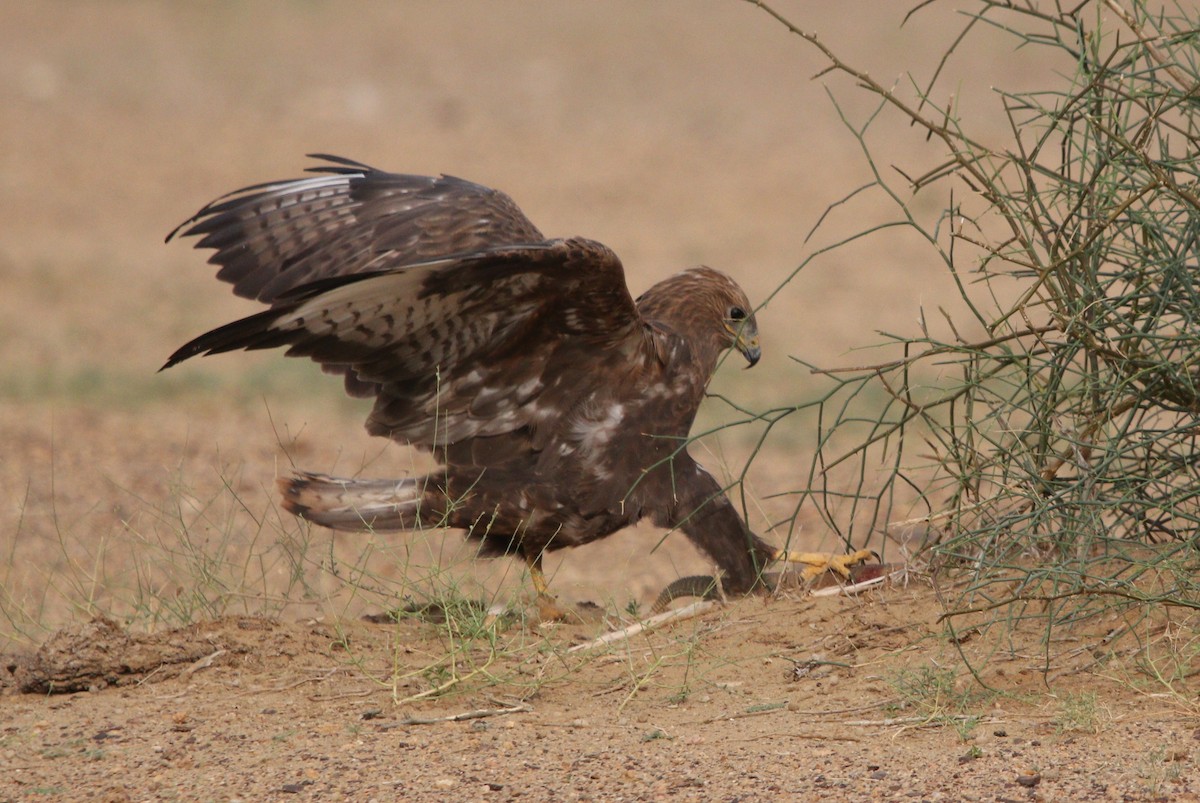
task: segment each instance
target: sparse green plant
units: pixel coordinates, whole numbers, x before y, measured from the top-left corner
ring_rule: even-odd
[[[136,627],[179,626],[236,612],[270,615],[295,602],[301,579],[280,570],[288,563],[286,551],[270,538],[265,517],[251,512],[235,491],[237,476],[225,474],[206,500],[194,494],[177,478],[169,499],[156,505],[130,494],[138,513],[107,533],[83,532],[78,524],[54,517],[51,534],[61,558],[46,565],[15,559],[25,539],[47,538],[18,532],[13,540],[0,599],[0,637],[7,641],[35,644],[64,622],[62,610],[85,618],[102,613]],[[11,575],[18,564],[24,573],[19,580]]]
[[[649,652],[640,665],[633,662],[633,656],[629,656],[624,664],[629,674],[629,691],[618,708],[623,709],[646,688],[656,686],[669,689],[668,701],[677,704],[684,702],[690,697],[696,680],[695,676],[706,653],[702,646],[702,637],[706,628],[700,627],[690,630],[668,633],[663,643],[653,640],[648,643]]]
[[[1149,793],[1156,795],[1162,794],[1166,785],[1179,779],[1182,773],[1181,763],[1173,753],[1160,746],[1151,749],[1139,758],[1136,767],[1137,775]]]
[[[689,699],[692,693],[692,689],[685,683],[674,693],[668,698],[669,702],[673,704],[683,704]]]
[[[970,709],[984,704],[986,695],[975,688],[961,683],[953,669],[931,665],[926,665],[911,669],[904,669],[895,673],[889,681],[898,698],[897,709],[911,710],[926,723],[953,727],[962,741],[968,741],[980,721],[980,716],[967,713]]]
[[[975,730],[978,726],[981,718],[977,715],[963,715],[953,718],[952,723],[960,741],[966,742],[972,738]]]
[[[1096,693],[1088,692],[1067,693],[1058,696],[1058,713],[1055,718],[1056,729],[1061,733],[1084,733],[1099,734],[1111,723],[1112,715],[1108,708],[1101,704]]]
[[[1135,685],[1143,686],[1146,680],[1158,687],[1156,691],[1165,691],[1168,696],[1187,711],[1194,712],[1198,705],[1196,690],[1190,686],[1200,672],[1200,636],[1196,631],[1196,613],[1188,611],[1181,615],[1160,615],[1157,622],[1147,622],[1132,634],[1139,646],[1132,658],[1131,663],[1143,682],[1139,683],[1125,671],[1120,674],[1121,681],[1135,681]]]
[[[897,695],[900,708],[912,709],[923,715],[933,718],[944,716],[947,712],[959,713],[964,694],[958,690],[953,669],[931,666],[922,666],[916,669],[905,669],[898,672],[890,679],[890,683]]]

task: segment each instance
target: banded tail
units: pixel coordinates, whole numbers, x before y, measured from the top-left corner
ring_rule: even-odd
[[[358,531],[368,529],[379,531],[412,530],[425,523],[436,523],[444,517],[442,511],[421,509],[426,500],[425,478],[386,479],[382,480],[341,478],[316,473],[302,472],[290,477],[282,477],[276,480],[283,497],[283,508],[310,522],[337,530]]]

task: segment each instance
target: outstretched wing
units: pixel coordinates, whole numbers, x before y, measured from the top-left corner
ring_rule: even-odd
[[[166,236],[168,241],[177,235],[200,237],[194,247],[216,249],[207,261],[220,267],[218,278],[232,284],[235,294],[269,303],[292,289],[324,279],[386,269],[402,264],[500,246],[543,242],[544,236],[505,193],[450,176],[431,177],[388,173],[342,157],[309,154],[330,163],[308,169],[319,176],[256,185],[238,190],[207,205]]]
[[[474,437],[500,435],[528,427],[533,449],[542,447],[566,412],[606,380],[602,369],[607,361],[624,365],[654,356],[653,343],[627,289],[620,261],[609,248],[589,240],[573,239],[497,248],[347,276],[327,278],[278,297],[271,309],[206,333],[177,350],[163,368],[198,354],[288,346],[288,356],[309,356],[326,367],[349,372],[375,388],[376,402],[367,430],[429,448],[438,448]]]

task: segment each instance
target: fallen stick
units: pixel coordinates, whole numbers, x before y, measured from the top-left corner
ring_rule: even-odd
[[[212,653],[196,661],[184,669],[182,675],[189,676],[199,671],[210,667],[215,659],[226,653],[226,649],[217,649]]]
[[[471,720],[516,713],[529,712],[533,710],[531,705],[520,703],[515,705],[494,709],[480,709],[449,715],[437,717],[421,717],[407,716],[398,722],[398,726],[434,724],[445,722],[454,722]]]
[[[686,606],[657,615],[619,630],[610,632],[593,640],[576,645],[568,649],[567,653],[572,653],[591,649],[634,636],[644,631],[650,630],[667,623],[692,618],[720,606],[719,601],[702,600]]]
[[[847,595],[853,595],[870,588],[884,583],[902,574],[903,569],[849,585],[837,585],[816,589],[809,592],[810,596],[817,597],[833,596],[842,594]]]

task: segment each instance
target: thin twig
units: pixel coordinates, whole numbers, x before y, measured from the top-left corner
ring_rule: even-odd
[[[1001,721],[988,717],[980,717],[973,715],[958,714],[960,715],[917,716],[888,718],[879,720],[860,720],[838,721],[839,725],[854,727],[888,727],[897,725],[940,726],[944,725],[947,721],[966,722],[992,723]]]
[[[340,667],[335,667],[315,676],[301,679],[291,683],[277,686],[248,689],[237,696],[243,696],[268,693],[275,693],[290,690],[307,684],[320,682],[325,680],[337,673],[344,670]]]
[[[1044,326],[1029,328],[1008,334],[972,343],[942,346],[928,349],[913,356],[871,365],[856,366],[827,369],[812,368],[812,373],[828,375],[848,373],[880,373],[894,370],[904,366],[927,361],[933,357],[951,354],[960,354],[964,352],[982,352],[1015,339],[1031,336],[1038,336],[1051,332],[1063,330],[1060,324],[1049,324]]]
[[[485,663],[465,675],[455,675],[446,681],[440,684],[397,701],[398,706],[404,704],[440,695],[460,684],[464,683],[480,674],[485,674],[496,658],[496,653],[492,652]]]
[[[1178,89],[1188,97],[1194,96],[1200,89],[1200,85],[1188,76],[1181,72],[1179,68],[1156,47],[1153,41],[1155,37],[1147,36],[1140,25],[1131,13],[1114,0],[1104,0],[1104,4],[1122,20],[1138,38],[1140,42],[1151,56],[1178,84]]]

